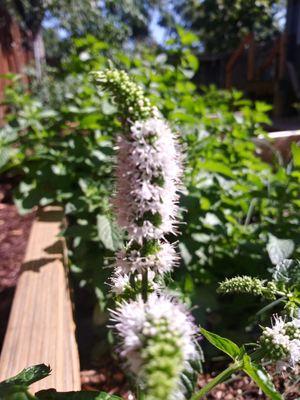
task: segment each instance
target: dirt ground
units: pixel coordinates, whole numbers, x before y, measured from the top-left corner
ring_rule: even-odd
[[[7,183],[0,183],[0,322],[0,349],[2,344],[15,287],[17,282],[22,261],[24,256],[32,222],[34,217],[34,213],[27,214],[26,216],[20,216],[17,211],[16,207],[12,204],[11,193],[11,184]]]
[[[116,394],[127,400],[134,400],[134,396],[130,391],[124,375],[117,367],[112,360],[107,360],[103,366],[88,370],[81,371],[81,378],[83,390],[99,390],[108,392],[111,394]],[[242,373],[238,373],[225,383],[218,385],[211,393],[206,396],[206,400],[267,400],[267,397],[261,392],[253,381]],[[296,400],[300,399],[299,382],[291,385],[285,376],[278,376],[275,380],[276,388],[285,394],[285,400]],[[205,386],[216,374],[214,373],[205,373],[199,376],[198,383],[199,389]],[[299,380],[299,371],[294,374]],[[108,364],[110,367],[106,368]]]

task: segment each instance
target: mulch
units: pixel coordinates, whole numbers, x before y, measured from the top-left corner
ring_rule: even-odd
[[[34,217],[34,212],[20,217],[16,208],[12,203],[11,192],[12,184],[8,183],[0,183],[0,322],[0,350],[2,344],[5,332],[12,301],[22,262],[25,252],[30,230]]]
[[[133,394],[129,389],[128,383],[124,374],[118,368],[111,359],[110,362],[102,367],[81,371],[81,376],[82,386],[84,390],[99,390],[118,395],[127,400],[136,400]],[[251,379],[243,373],[239,373],[231,378],[225,383],[220,384],[206,396],[206,400],[266,400],[268,399]],[[279,375],[274,379],[277,390],[284,394],[285,400],[296,400],[300,399],[299,382],[292,385],[285,375]],[[199,376],[198,383],[199,389],[205,386],[217,374],[213,373],[205,373]],[[294,375],[299,377],[299,371]],[[107,365],[111,366],[108,369]]]
[[[34,213],[31,213],[24,216],[20,216],[17,211],[16,207],[12,204],[0,202],[0,244],[1,242],[0,251],[0,292],[6,289],[15,287],[17,282],[29,235],[32,222],[34,218]],[[4,192],[3,185],[0,185],[0,199],[4,197],[3,190]]]

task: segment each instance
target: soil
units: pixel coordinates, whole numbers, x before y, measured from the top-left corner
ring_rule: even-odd
[[[12,202],[12,198],[11,193],[13,184],[9,182],[0,182],[0,322],[0,349],[1,349],[15,288],[18,278],[22,261],[24,256],[32,222],[34,217],[34,213],[27,214],[26,216],[20,216]]]
[[[17,282],[31,227],[35,214],[31,213],[21,217],[12,202],[11,191],[13,184],[9,182],[0,182],[0,322],[0,350],[2,345],[15,287]],[[84,307],[80,307],[76,314],[79,348],[81,355],[81,362],[84,369],[81,373],[82,389],[87,390],[99,390],[118,395],[127,400],[134,400],[134,396],[130,391],[128,381],[116,362],[108,355],[102,354],[93,360],[85,355],[93,353],[92,343],[95,343],[92,331],[92,318],[93,300],[90,294],[80,291],[75,296],[80,304],[84,304]],[[219,385],[207,396],[207,400],[262,400],[267,398],[258,390],[256,385],[246,376],[240,374],[230,379],[226,384]],[[295,400],[300,399],[299,384],[286,386],[288,381],[284,376],[276,377],[276,387],[285,393],[285,400]],[[200,375],[198,383],[200,389],[214,377],[214,373],[206,373]],[[211,366],[212,371],[215,366]]]
[[[81,376],[82,386],[84,390],[99,390],[118,395],[127,400],[134,400],[135,398],[133,394],[129,389],[128,383],[125,376],[111,359],[107,359],[102,367],[81,371]],[[206,396],[206,400],[266,400],[268,399],[251,379],[243,373],[239,373],[234,376],[225,383],[219,385]],[[283,375],[277,376],[274,380],[277,390],[285,394],[285,400],[296,400],[300,399],[299,382],[299,376],[300,370],[295,371],[295,380],[298,376],[298,382],[291,384],[289,379]],[[201,389],[203,387],[216,376],[216,372],[206,373],[200,375],[198,381],[198,388]],[[274,372],[274,367],[268,368],[270,373]]]

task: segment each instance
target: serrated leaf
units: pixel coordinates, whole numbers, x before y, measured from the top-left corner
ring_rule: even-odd
[[[20,385],[26,385],[28,386],[35,382],[40,380],[46,377],[51,374],[51,369],[50,367],[45,365],[46,364],[40,364],[38,365],[32,366],[24,369],[17,375],[4,381],[0,383],[0,389],[3,384]]]
[[[97,224],[98,234],[99,238],[107,249],[114,251],[119,247],[120,243],[120,237],[119,233],[117,229],[113,224],[113,222],[108,219],[105,215],[97,215]]]
[[[280,239],[271,234],[269,234],[269,240],[267,246],[267,251],[272,264],[275,265],[279,264],[282,261],[290,257],[294,250],[294,243],[292,240],[288,239]]]
[[[278,264],[277,264],[273,272],[273,279],[278,282],[288,284],[295,285],[299,283],[300,283],[300,262],[297,260],[287,259],[285,259]]]
[[[28,400],[34,398],[27,393],[28,387],[33,383],[46,377],[50,374],[51,370],[50,367],[43,364],[39,364],[22,370],[19,374],[0,383],[0,399],[21,400]]]
[[[260,388],[270,399],[275,400],[281,400],[283,399],[280,393],[277,392],[274,385],[265,369],[251,361],[250,357],[246,354],[243,359],[244,363],[243,369],[254,381]]]
[[[211,344],[228,355],[233,359],[234,359],[238,358],[241,354],[241,350],[235,343],[228,339],[215,334],[208,331],[203,328],[199,329],[203,335]]]

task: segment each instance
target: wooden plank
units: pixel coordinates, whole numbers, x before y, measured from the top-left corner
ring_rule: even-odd
[[[16,374],[26,367],[40,363],[50,364],[52,371],[51,376],[32,385],[32,393],[42,389],[54,388],[60,391],[67,391],[80,390],[80,372],[78,351],[75,336],[75,326],[73,321],[72,308],[64,259],[64,242],[58,238],[63,218],[63,211],[57,207],[47,207],[38,211],[37,217],[33,224],[20,277],[16,291],[0,360],[0,381]]]

